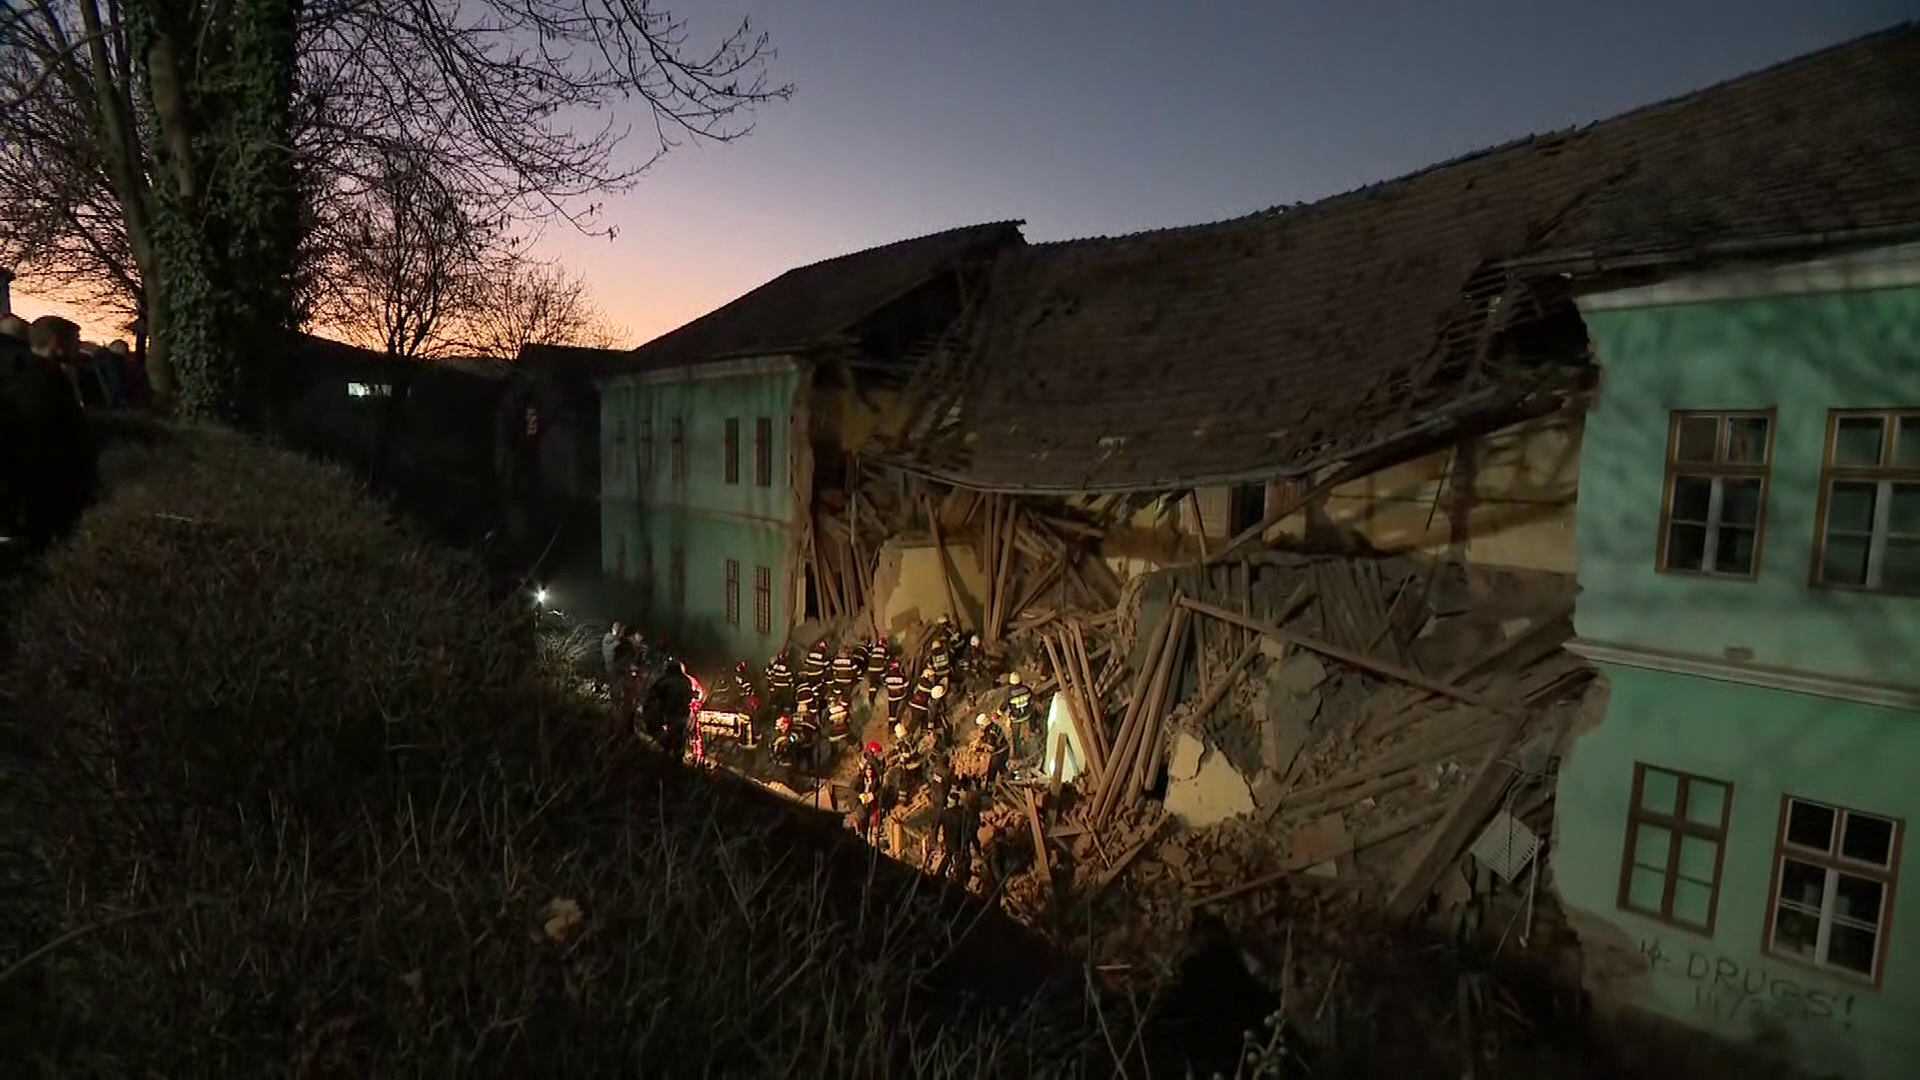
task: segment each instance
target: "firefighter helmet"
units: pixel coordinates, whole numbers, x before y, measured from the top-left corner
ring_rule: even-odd
[[[937,684],[931,688],[931,697],[937,700],[943,698],[946,692],[946,688],[944,684]]]
[[[867,755],[873,757],[881,756],[882,750],[881,744],[876,741],[869,741],[864,748]]]
[[[781,732],[786,732],[791,729],[793,722],[792,716],[787,714],[782,714],[777,718],[776,725]]]

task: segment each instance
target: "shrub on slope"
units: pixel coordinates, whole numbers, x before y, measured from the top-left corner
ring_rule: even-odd
[[[106,456],[110,492],[13,607],[16,653],[0,685],[0,836],[31,847],[0,904],[0,1072],[10,1075],[339,1076],[1072,1075],[1092,1069],[1077,993],[1044,993],[1057,968],[1034,940],[996,915],[980,913],[760,791],[687,772],[602,740],[604,728],[540,669],[526,612],[489,604],[474,576],[401,529],[339,473],[221,432],[185,429],[149,446],[116,446]]]

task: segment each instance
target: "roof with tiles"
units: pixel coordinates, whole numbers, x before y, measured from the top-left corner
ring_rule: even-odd
[[[1209,225],[1027,247],[1002,254],[971,347],[957,456],[934,460],[924,448],[909,449],[929,471],[975,486],[1008,491],[1148,490],[1290,472],[1354,451],[1463,391],[1460,381],[1431,377],[1442,333],[1460,322],[1468,280],[1490,265],[1535,253],[1655,250],[1721,239],[1920,223],[1920,34],[1909,24],[1572,132],[1524,139],[1320,202]]]
[[[640,347],[632,354],[636,368],[653,369],[753,356],[799,353],[824,344],[884,306],[954,265],[976,258],[989,258],[1005,247],[1023,243],[1018,220],[970,226],[904,240],[792,269],[732,302]]]

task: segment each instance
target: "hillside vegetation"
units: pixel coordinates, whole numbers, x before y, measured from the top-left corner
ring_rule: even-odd
[[[527,611],[490,600],[477,573],[420,542],[339,472],[217,430],[157,428],[106,453],[109,493],[35,579],[11,586],[12,654],[0,679],[0,1074],[11,1076],[873,1076],[1102,1075],[1106,1044],[1077,979],[1023,929],[872,855],[838,828],[746,785],[689,772],[605,740],[605,726],[541,669]]]

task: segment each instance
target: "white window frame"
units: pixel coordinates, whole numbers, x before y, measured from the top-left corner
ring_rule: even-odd
[[[1777,419],[1772,410],[1677,410],[1671,413],[1658,543],[1657,568],[1660,572],[1692,575],[1738,581],[1758,579],[1761,568],[1774,443],[1777,431]],[[1751,566],[1743,572],[1717,570],[1718,545],[1725,524],[1723,518],[1725,481],[1735,479],[1759,482],[1759,494],[1753,526],[1754,544]],[[1768,426],[1764,455],[1758,463],[1727,463],[1732,421],[1738,419],[1764,420]],[[1718,425],[1714,460],[1707,462],[1679,460],[1681,430],[1688,419],[1713,418]],[[1697,568],[1672,564],[1672,529],[1675,524],[1703,527],[1706,532],[1701,566]],[[1674,504],[1677,486],[1682,478],[1711,481],[1706,520],[1676,517]],[[1736,525],[1732,529],[1743,530],[1748,526]]]
[[[1920,431],[1920,409],[1885,409],[1881,410],[1833,410],[1829,415],[1817,520],[1818,530],[1811,569],[1811,582],[1819,588],[1889,594],[1884,585],[1885,554],[1890,539],[1920,541],[1920,535],[1892,532],[1891,521],[1895,486],[1920,487],[1920,467],[1898,465],[1899,440],[1908,420]],[[1835,460],[1841,423],[1847,419],[1877,418],[1883,422],[1880,464],[1872,466],[1842,465]],[[1876,495],[1870,533],[1833,529],[1831,515],[1833,494],[1837,484],[1856,486],[1871,485]],[[1830,536],[1858,539],[1864,535],[1868,543],[1865,582],[1828,582],[1824,577],[1825,553]],[[1904,590],[1892,595],[1912,595]]]
[[[1766,919],[1766,950],[1769,954],[1843,977],[1879,985],[1886,956],[1885,946],[1896,888],[1905,823],[1888,815],[1854,811],[1834,804],[1788,795],[1783,798]],[[1855,816],[1878,820],[1891,824],[1888,859],[1884,866],[1853,859],[1840,853],[1848,821]],[[1880,887],[1880,901],[1875,923],[1870,924],[1836,914],[1839,881],[1843,875],[1877,883]],[[1789,838],[1788,828],[1795,804],[1823,809],[1834,814],[1833,839],[1825,851],[1794,843]],[[1829,951],[1832,931],[1835,924],[1873,934],[1873,959],[1869,973],[1830,962]],[[1777,947],[1778,914],[1781,908],[1817,918],[1814,955],[1810,957]],[[1785,865],[1788,859],[1824,871],[1821,899],[1817,910],[1801,901],[1784,899]]]

